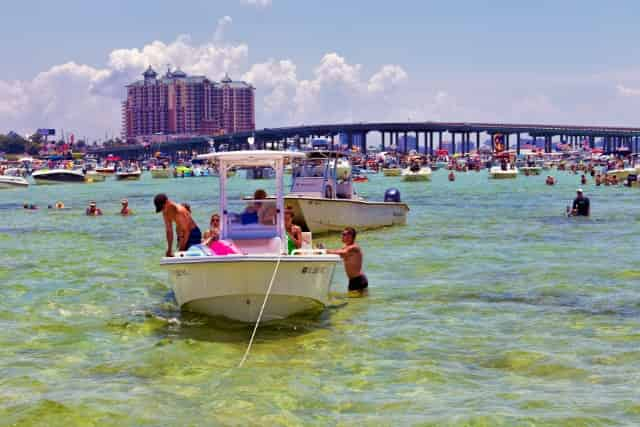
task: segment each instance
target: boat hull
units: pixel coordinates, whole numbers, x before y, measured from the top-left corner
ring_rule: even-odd
[[[370,229],[396,225],[406,225],[409,208],[405,203],[383,202],[372,202],[360,200],[344,199],[329,199],[291,195],[285,197],[285,205],[293,207],[294,215],[294,222],[306,230],[316,233],[338,232],[349,226],[353,227],[357,230]]]
[[[26,188],[29,186],[29,182],[25,179],[20,177],[4,176],[0,176],[0,189]]]
[[[431,173],[432,175],[431,169],[422,168],[418,171],[414,172],[410,170],[406,169],[402,171],[402,180],[410,182],[419,181],[431,181]]]
[[[400,176],[402,171],[400,168],[383,168],[383,175],[386,176]]]
[[[492,167],[489,172],[489,177],[493,179],[514,179],[516,178],[518,174],[518,170],[517,169],[513,169],[503,170],[499,167]]]
[[[241,255],[231,255],[222,257],[164,258],[161,262],[161,266],[166,269],[178,303],[181,309],[211,316],[222,317],[242,322],[256,322],[277,262],[277,256]],[[282,256],[262,319],[264,321],[284,319],[294,315],[323,309],[328,303],[331,283],[338,256]]]
[[[619,181],[623,181],[627,179],[629,175],[637,173],[637,169],[633,168],[624,168],[626,169],[621,169],[611,170],[606,173],[607,176],[616,176],[617,180]]]
[[[32,177],[37,184],[54,184],[77,183],[85,183],[85,178],[84,174],[65,170],[52,170],[50,171],[43,171],[45,172],[38,171],[33,173]]]
[[[138,180],[141,178],[141,174],[142,173],[139,172],[135,173],[117,173],[116,176],[116,180],[121,181],[125,181]]]
[[[151,169],[151,174],[152,178],[159,179],[169,178],[171,176],[171,172],[170,169]]]

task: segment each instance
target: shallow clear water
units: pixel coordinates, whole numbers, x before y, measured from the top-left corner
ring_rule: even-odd
[[[0,191],[0,425],[301,425],[640,425],[640,238],[639,189],[583,186],[592,201],[592,219],[580,220],[564,218],[564,207],[573,196],[579,177],[558,172],[559,186],[546,188],[543,176],[489,182],[485,172],[460,175],[455,183],[446,182],[446,172],[437,171],[432,183],[403,183],[397,178],[374,177],[357,188],[367,197],[380,200],[386,187],[398,187],[411,208],[408,226],[361,233],[359,237],[371,286],[369,298],[340,299],[317,319],[299,319],[260,329],[245,368],[236,368],[249,339],[250,328],[177,312],[166,276],[157,263],[165,248],[162,218],[154,214],[151,198],[162,190],[176,201],[190,201],[197,221],[203,228],[216,205],[217,179],[152,180],[148,175],[138,182],[108,182],[89,185],[33,186],[29,189]],[[234,193],[247,195],[264,183],[233,179]],[[89,199],[95,199],[106,215],[89,219],[82,214]],[[127,197],[137,215],[125,219],[116,215],[121,197]],[[334,291],[345,292],[346,280],[341,268],[334,278]],[[60,199],[73,209],[61,212],[47,211],[46,206]],[[21,210],[26,201],[46,208],[33,212]],[[338,245],[337,236],[315,237],[330,246]]]

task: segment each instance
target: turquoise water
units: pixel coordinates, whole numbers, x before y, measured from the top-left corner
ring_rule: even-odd
[[[369,298],[339,300],[317,319],[299,319],[260,329],[245,367],[236,368],[249,339],[250,328],[177,312],[166,276],[157,265],[165,247],[162,219],[153,213],[151,198],[162,190],[176,201],[190,201],[197,221],[203,228],[216,205],[217,179],[153,180],[147,175],[140,182],[108,182],[89,185],[38,186],[0,193],[0,425],[371,425],[445,425],[484,426],[507,425],[640,425],[640,238],[639,189],[583,186],[592,203],[593,218],[582,220],[564,218],[564,210],[580,178],[558,172],[559,186],[546,187],[543,176],[501,181],[488,181],[486,172],[461,175],[451,184],[439,170],[431,183],[403,183],[397,178],[374,177],[357,188],[367,197],[380,200],[386,187],[398,187],[411,208],[408,225],[363,233],[359,236],[371,285]],[[262,183],[233,179],[233,193],[248,195]],[[106,215],[87,219],[82,213],[89,199],[95,199]],[[137,215],[125,219],[116,215],[121,197],[127,197]],[[61,212],[47,211],[46,205],[60,199],[73,209]],[[334,291],[346,291],[346,279],[341,269],[334,279]],[[315,237],[329,246],[338,246],[337,236]],[[33,212],[21,210],[26,201],[46,208]]]

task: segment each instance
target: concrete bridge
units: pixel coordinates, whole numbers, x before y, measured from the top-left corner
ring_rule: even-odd
[[[291,146],[299,146],[314,138],[326,138],[329,142],[330,148],[340,143],[335,138],[342,134],[350,148],[357,146],[366,154],[367,148],[367,136],[378,132],[383,150],[392,145],[399,147],[406,144],[407,138],[415,138],[418,151],[431,154],[443,146],[445,140],[451,153],[468,153],[474,150],[478,150],[481,145],[481,134],[488,135],[493,149],[495,136],[500,134],[506,149],[515,149],[519,154],[523,135],[536,142],[543,141],[545,152],[551,152],[553,142],[559,142],[577,147],[586,142],[592,147],[601,146],[605,152],[610,152],[624,146],[637,153],[640,147],[640,128],[622,127],[523,124],[466,122],[359,122],[361,123],[306,125],[263,129],[181,141],[168,142],[144,147],[140,145],[132,145],[97,149],[91,151],[100,156],[109,153],[119,154],[126,158],[152,150],[173,153],[178,150],[208,151],[210,141],[218,149],[222,144],[226,144],[229,150],[247,149],[252,137],[254,149],[265,149],[277,146],[285,149]],[[399,144],[402,139],[405,144]]]

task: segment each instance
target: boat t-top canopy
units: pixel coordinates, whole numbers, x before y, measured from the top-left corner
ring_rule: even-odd
[[[223,162],[227,164],[240,167],[244,166],[251,167],[260,166],[273,167],[275,161],[287,159],[291,160],[295,158],[306,158],[306,153],[285,151],[261,151],[255,150],[253,151],[247,151],[225,152],[204,154],[197,157],[198,159],[209,160],[216,162]]]

